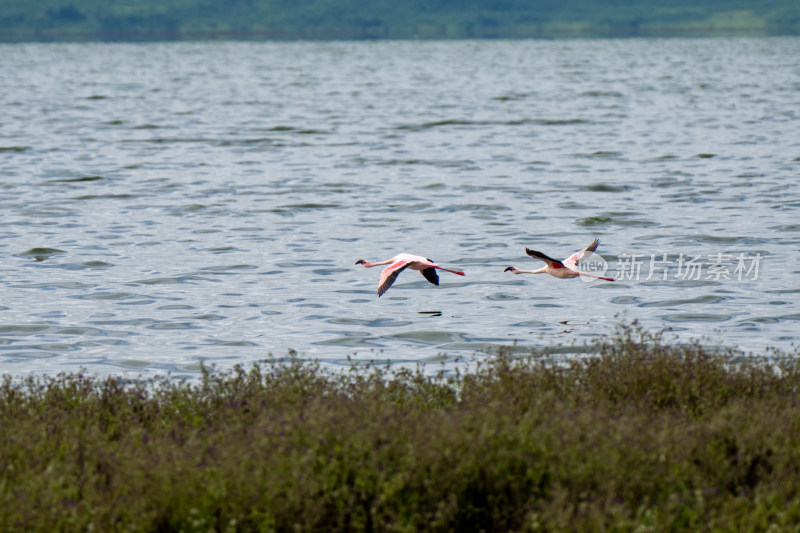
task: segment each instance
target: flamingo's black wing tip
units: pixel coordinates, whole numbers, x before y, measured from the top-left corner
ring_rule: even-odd
[[[439,277],[434,268],[430,267],[422,270],[421,272],[425,279],[431,283],[438,286],[439,284]]]

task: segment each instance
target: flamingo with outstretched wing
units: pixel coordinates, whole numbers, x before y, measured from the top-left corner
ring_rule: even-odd
[[[555,260],[541,252],[525,248],[526,253],[530,256],[544,262],[545,266],[536,270],[524,270],[511,266],[507,267],[504,271],[510,271],[515,274],[520,274],[524,273],[531,274],[546,273],[558,278],[564,279],[575,278],[581,276],[585,276],[599,279],[607,281],[615,281],[614,278],[593,275],[583,272],[578,269],[578,265],[594,252],[599,244],[599,240],[595,239],[592,243],[582,250],[573,254],[563,261]]]
[[[466,274],[463,271],[447,269],[440,266],[431,260],[423,257],[405,253],[401,253],[390,259],[385,261],[373,263],[362,259],[358,260],[355,264],[361,264],[367,268],[383,265],[390,265],[381,272],[377,293],[379,297],[388,290],[403,270],[408,269],[420,271],[425,278],[431,283],[435,285],[439,285],[439,279],[436,269],[463,276]]]

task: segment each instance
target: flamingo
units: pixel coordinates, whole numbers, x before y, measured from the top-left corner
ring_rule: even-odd
[[[555,260],[540,252],[525,248],[526,253],[533,258],[540,259],[547,265],[537,270],[522,270],[512,266],[507,267],[504,271],[510,271],[515,274],[528,273],[532,274],[547,273],[555,277],[564,279],[573,278],[580,276],[585,276],[614,282],[614,278],[597,276],[579,271],[578,266],[585,258],[595,251],[599,243],[599,239],[595,239],[592,243],[582,250],[573,254],[563,261]]]
[[[389,289],[401,272],[407,268],[414,270],[421,271],[422,275],[431,283],[435,285],[439,285],[439,279],[436,269],[453,273],[462,276],[466,275],[463,271],[446,269],[440,266],[431,260],[420,256],[413,255],[406,253],[401,253],[388,260],[374,263],[361,259],[354,264],[362,264],[367,268],[382,265],[390,265],[382,271],[377,292],[378,298]]]

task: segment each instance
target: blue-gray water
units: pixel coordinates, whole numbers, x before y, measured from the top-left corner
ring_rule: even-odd
[[[568,344],[610,333],[618,321],[638,319],[649,330],[671,327],[679,339],[700,338],[759,352],[769,345],[792,351],[800,336],[800,38],[767,39],[269,43],[76,44],[0,45],[0,372],[18,375],[86,369],[93,373],[197,375],[200,362],[226,367],[296,350],[300,356],[338,365],[348,358],[446,362],[514,341],[520,347]],[[526,246],[562,259],[596,238],[616,283],[592,282],[502,272],[508,264],[532,270],[541,266],[523,253]],[[384,260],[404,250],[467,271],[464,278],[442,273],[439,288],[429,284],[417,272],[405,272],[381,299],[375,296],[380,269],[353,265],[357,259]]]

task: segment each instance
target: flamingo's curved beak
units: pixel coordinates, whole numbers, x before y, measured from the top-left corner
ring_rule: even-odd
[[[515,267],[510,266],[506,268],[505,267],[504,272],[510,271],[513,271]]]
[[[357,264],[355,265],[362,264],[366,261],[362,259],[360,259],[354,263]]]

